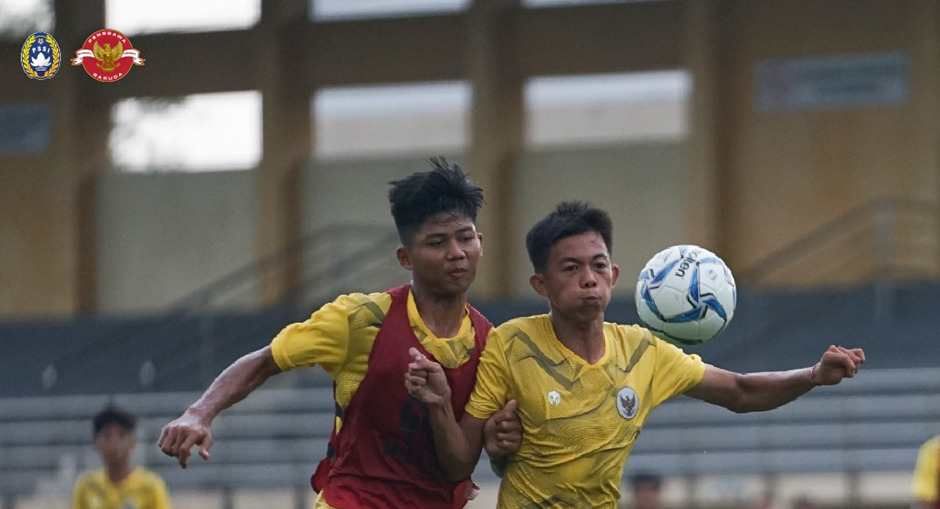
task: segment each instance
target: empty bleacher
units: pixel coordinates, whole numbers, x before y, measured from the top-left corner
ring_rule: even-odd
[[[218,371],[241,354],[265,344],[284,323],[305,317],[310,309],[283,307],[261,311],[190,316],[171,323],[153,317],[87,320],[53,324],[17,324],[0,326],[0,354],[5,359],[0,378],[0,497],[29,495],[40,486],[97,463],[91,447],[90,417],[109,402],[123,406],[140,416],[138,461],[162,474],[174,490],[305,487],[310,471],[324,453],[334,414],[329,381],[316,369],[282,375],[217,419],[211,462],[193,458],[191,469],[183,470],[153,446],[161,427],[185,408]],[[922,285],[898,288],[893,296],[894,312],[886,319],[876,321],[871,312],[875,295],[871,288],[825,292],[742,295],[734,325],[720,338],[695,350],[708,362],[739,371],[782,369],[811,365],[830,342],[865,346],[869,360],[860,376],[837,387],[819,389],[776,411],[739,415],[686,398],[673,399],[655,412],[645,427],[627,471],[651,469],[669,475],[910,472],[919,443],[940,431],[940,345],[930,324],[930,303],[940,297],[940,287]],[[512,316],[542,312],[541,302],[484,303],[480,308],[496,322]],[[635,320],[632,303],[625,301],[612,304],[608,318],[629,323]],[[495,479],[484,464],[476,473],[484,481]],[[148,361],[153,365],[149,378],[141,374]]]
[[[940,428],[940,368],[871,370],[841,386],[817,390],[797,402],[771,412],[738,415],[688,398],[675,399],[657,410],[645,428],[631,460],[630,469],[651,469],[668,475],[893,471],[909,471],[913,466],[917,445]],[[57,477],[64,457],[81,469],[96,463],[90,448],[90,417],[109,401],[127,408],[140,416],[138,460],[163,475],[174,489],[304,486],[315,462],[323,455],[332,422],[333,405],[328,387],[287,389],[263,389],[220,417],[214,427],[216,439],[210,463],[194,458],[190,469],[182,470],[153,446],[161,427],[197,396],[195,392],[15,398],[0,399],[0,492],[7,494],[30,494],[40,481]],[[485,466],[479,467],[477,477],[486,481],[494,478]]]

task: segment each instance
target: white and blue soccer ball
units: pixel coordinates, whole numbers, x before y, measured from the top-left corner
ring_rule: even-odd
[[[720,334],[729,324],[734,314],[736,303],[736,287],[732,273],[725,263],[714,253],[695,245],[676,245],[668,248],[654,255],[640,272],[636,288],[636,304],[640,319],[659,336],[686,346],[701,344]]]

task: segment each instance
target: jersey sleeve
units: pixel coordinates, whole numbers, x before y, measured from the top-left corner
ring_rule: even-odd
[[[940,500],[940,493],[937,492],[938,488],[940,472],[940,436],[929,441],[922,446],[919,451],[912,482],[913,495],[915,500],[919,502],[934,503]]]
[[[511,379],[509,362],[505,353],[505,347],[498,332],[498,328],[493,328],[489,333],[487,343],[481,356],[474,388],[465,409],[468,414],[478,419],[485,420],[495,413],[503,408],[509,397]]]
[[[706,366],[698,355],[687,354],[679,348],[654,336],[653,341],[656,357],[653,378],[652,391],[655,407],[673,397],[684,393],[699,384],[704,377]]]
[[[347,357],[350,339],[349,315],[356,309],[373,301],[374,295],[350,294],[341,296],[317,310],[305,321],[291,324],[285,327],[271,342],[271,349],[275,362],[282,371],[303,367],[319,365],[334,378],[342,367]]]

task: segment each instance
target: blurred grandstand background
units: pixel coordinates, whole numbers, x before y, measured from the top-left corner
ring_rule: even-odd
[[[698,352],[710,363],[742,372],[808,366],[830,342],[863,346],[870,359],[860,378],[835,388],[820,390],[778,411],[741,416],[679,398],[653,414],[625,472],[651,470],[665,475],[669,507],[756,508],[762,498],[783,509],[803,494],[830,508],[907,508],[917,445],[940,431],[940,344],[937,340],[940,261],[940,2],[717,0],[588,1],[542,0],[242,0],[230,2],[181,2],[0,0],[0,219],[0,509],[65,508],[76,473],[98,463],[90,444],[90,417],[107,402],[118,402],[142,417],[136,460],[165,476],[177,508],[311,507],[307,478],[324,451],[334,411],[328,378],[316,369],[282,375],[219,419],[213,460],[181,471],[152,445],[161,426],[180,412],[221,369],[340,292],[383,289],[406,277],[392,255],[397,244],[384,195],[388,180],[418,169],[426,156],[443,154],[465,163],[488,193],[482,223],[487,249],[474,291],[476,304],[494,322],[545,309],[526,286],[529,269],[522,238],[529,225],[562,198],[587,199],[612,212],[616,227],[614,253],[625,274],[608,319],[633,323],[632,279],[648,256],[671,243],[698,243],[723,255],[741,284],[738,311],[730,330]],[[26,35],[41,28],[55,34],[67,59],[90,32],[106,26],[126,32],[148,62],[117,84],[98,84],[66,64],[50,82],[31,81],[22,76],[16,56]],[[495,479],[483,462],[476,472],[486,489],[472,507],[493,507]]]

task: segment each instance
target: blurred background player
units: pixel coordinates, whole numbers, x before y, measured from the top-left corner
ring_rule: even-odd
[[[510,320],[492,331],[482,358],[477,383],[463,417],[459,422],[441,366],[412,349],[413,362],[404,380],[411,394],[428,404],[439,458],[451,479],[466,478],[476,465],[482,446],[484,422],[515,398],[525,437],[521,448],[508,465],[499,490],[499,508],[538,506],[613,508],[617,505],[623,467],[651,410],[680,393],[741,413],[770,410],[790,402],[819,385],[833,385],[855,375],[865,358],[862,350],[829,346],[815,366],[789,371],[741,374],[717,368],[652,335],[646,328],[604,322],[604,315],[621,269],[611,261],[612,221],[606,212],[581,202],[564,202],[530,229],[525,240],[534,271],[529,281],[537,293],[549,301],[551,313]]]
[[[924,443],[919,450],[913,480],[914,509],[940,509],[940,435],[936,435]]]
[[[94,445],[102,461],[102,468],[87,472],[79,478],[74,487],[71,509],[170,509],[171,505],[165,484],[162,479],[153,472],[132,464],[131,456],[136,445],[136,417],[123,410],[113,407],[108,407],[97,414],[93,420]]]
[[[319,364],[334,380],[336,418],[327,458],[321,462],[310,482],[319,493],[317,507],[336,509],[398,507],[447,508],[463,506],[472,490],[468,474],[461,479],[448,480],[442,475],[434,452],[425,406],[409,397],[401,383],[409,361],[408,348],[418,348],[441,363],[454,390],[454,405],[462,409],[474,385],[478,360],[491,324],[467,302],[467,291],[474,280],[482,249],[482,236],[474,225],[483,200],[483,190],[471,182],[459,167],[434,158],[431,171],[415,173],[393,183],[388,197],[402,246],[396,252],[400,265],[412,273],[412,284],[377,293],[343,295],[315,312],[307,321],[286,326],[268,346],[243,357],[227,368],[183,415],[163,428],[158,446],[185,468],[191,446],[198,446],[200,455],[207,460],[212,443],[211,422],[221,411],[239,401],[275,373]],[[512,452],[518,445],[519,424],[512,412],[500,412],[489,424],[488,452],[495,456]]]
[[[630,482],[632,494],[630,509],[663,509],[662,497],[663,479],[661,475],[651,472],[639,472],[630,476]]]

